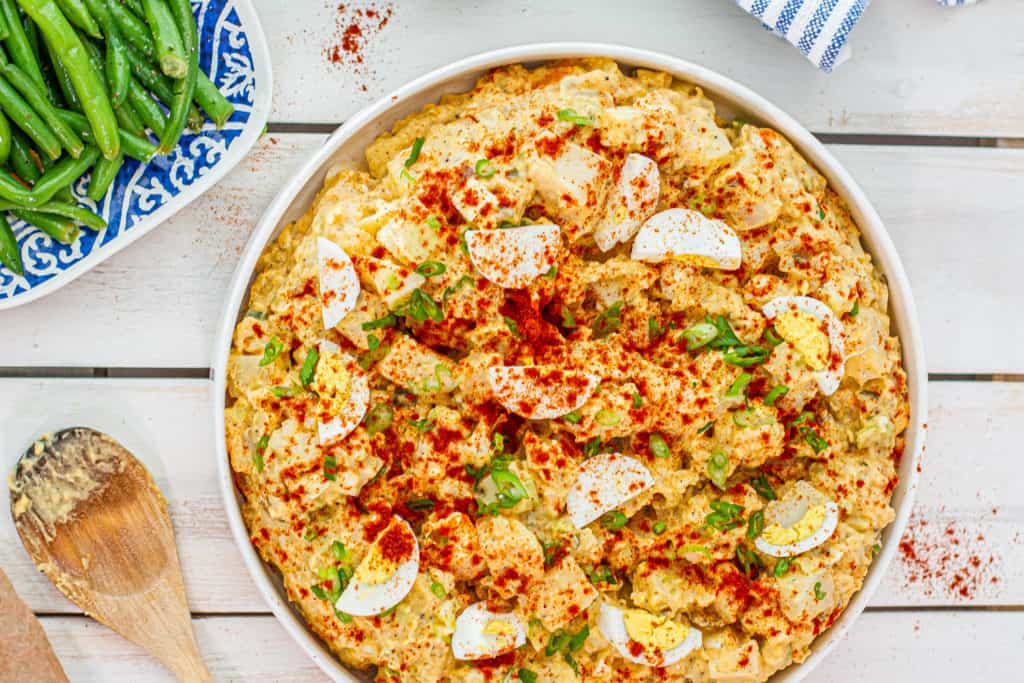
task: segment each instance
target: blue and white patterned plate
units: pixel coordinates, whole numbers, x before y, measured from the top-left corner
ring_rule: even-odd
[[[107,194],[97,206],[84,196],[88,178],[82,177],[74,190],[81,204],[94,209],[107,221],[107,229],[96,231],[83,227],[80,239],[73,244],[63,245],[36,229],[10,217],[24,265],[24,276],[18,276],[0,265],[0,310],[30,302],[63,286],[156,227],[210,188],[245,156],[262,133],[269,115],[272,83],[268,51],[258,17],[249,0],[191,0],[200,31],[200,66],[233,104],[236,111],[219,131],[209,121],[198,134],[187,129],[174,153],[156,157],[146,165],[128,158]]]

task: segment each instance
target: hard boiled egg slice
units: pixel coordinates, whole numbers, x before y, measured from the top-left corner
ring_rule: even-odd
[[[808,551],[822,544],[830,538],[838,525],[838,505],[805,481],[798,481],[790,492],[781,499],[768,504],[765,509],[765,527],[755,541],[756,550],[774,557],[791,557]]]
[[[559,227],[550,223],[543,223],[510,228],[485,230],[466,230],[465,235],[466,246],[473,265],[485,278],[504,288],[523,288],[550,270],[556,262],[561,246],[561,236]]]
[[[774,326],[780,337],[789,342],[802,357],[805,364],[817,373],[817,380],[822,393],[827,396],[832,394],[838,389],[845,371],[844,327],[826,303],[814,298],[802,296],[784,296],[771,300],[762,308],[762,312]]]
[[[322,237],[317,237],[317,249],[320,295],[324,328],[331,329],[336,325],[355,307],[360,288],[360,282],[351,260],[347,253],[335,243]]]
[[[581,465],[575,482],[568,492],[566,504],[570,519],[577,528],[582,529],[605,514],[634,498],[655,483],[647,468],[635,458],[617,453],[602,453],[585,460]]]
[[[554,419],[580,408],[593,395],[601,377],[580,371],[566,370],[553,366],[494,366],[487,369],[488,381],[495,399],[508,410],[528,419]]]
[[[374,541],[369,551],[356,569],[349,583],[335,604],[337,610],[354,616],[372,616],[382,613],[400,602],[409,593],[417,578],[419,566],[419,549],[417,540],[411,526],[401,517],[395,516]]]
[[[499,613],[490,611],[484,602],[478,602],[466,608],[456,619],[451,641],[453,656],[459,660],[475,660],[496,657],[521,647],[526,643],[526,630],[520,619],[514,613]]]
[[[341,352],[337,344],[323,339],[318,346],[319,357],[313,381],[310,386],[319,396],[317,413],[318,435],[320,444],[327,444],[344,438],[360,424],[368,408],[370,396],[368,378],[351,355]]]
[[[634,241],[631,257],[635,260],[658,262],[673,259],[692,263],[699,266],[732,271],[741,265],[742,255],[740,240],[732,228],[721,221],[709,218],[697,211],[681,208],[674,208],[655,214],[642,225]]]
[[[633,153],[626,156],[618,181],[612,190],[607,203],[605,218],[594,234],[595,243],[603,251],[608,251],[618,244],[626,242],[635,235],[641,224],[654,214],[660,194],[660,174],[657,164],[648,157]]]
[[[658,668],[671,666],[702,645],[703,636],[700,630],[674,621],[666,617],[652,614],[645,610],[632,608],[622,609],[603,602],[598,617],[598,627],[602,634],[626,660],[639,664]]]

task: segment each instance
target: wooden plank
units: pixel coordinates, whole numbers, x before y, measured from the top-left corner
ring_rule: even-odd
[[[1024,612],[870,612],[863,614],[847,636],[808,679],[821,683],[847,683],[851,681],[877,681],[881,683],[902,683],[906,681],[976,681],[982,672],[987,680],[1008,681],[1020,679],[1019,653],[1024,640]],[[193,620],[201,652],[217,681],[300,681],[312,683],[328,680],[271,616],[210,616]],[[69,677],[77,683],[122,680],[173,681],[172,677],[144,652],[106,628],[86,618],[49,616],[41,620]]]
[[[262,212],[286,177],[325,139],[322,135],[283,134],[265,136],[245,162],[209,193],[155,232],[52,296],[3,314],[4,351],[0,365],[17,366],[157,367],[208,367],[214,332],[220,316],[223,297],[241,249]],[[1006,273],[1016,272],[1024,240],[1016,226],[1024,207],[1024,195],[1018,191],[1024,177],[1024,149],[899,147],[833,145],[829,147],[848,166],[882,214],[904,260],[917,299],[931,372],[947,373],[1024,372],[1024,356],[1016,352],[1024,343],[1024,329],[1009,312],[1019,308],[1019,287]]]
[[[850,38],[854,56],[831,76],[818,72],[798,51],[763,29],[733,3],[698,0],[658,0],[630,4],[626,22],[619,3],[608,0],[529,1],[524,3],[462,2],[455,0],[427,3],[346,2],[341,12],[333,0],[297,5],[273,0],[255,1],[267,34],[276,78],[272,122],[339,122],[374,100],[418,76],[456,60],[499,47],[564,40],[616,43],[672,54],[726,74],[756,90],[817,132],[1024,137],[1024,91],[1018,86],[1024,59],[1017,48],[1024,15],[1022,0],[984,4],[969,11],[952,12],[929,2],[872,4]],[[358,55],[332,50],[341,43],[342,32],[352,24],[361,28]],[[394,9],[384,28],[377,28],[381,20],[355,16],[358,9]]]
[[[915,516],[928,522],[923,529],[916,523],[912,547],[925,561],[936,560],[937,569],[930,578],[922,579],[919,565],[899,556],[872,604],[881,607],[901,606],[1024,605],[1024,545],[1018,531],[1024,524],[1024,508],[1020,507],[1016,473],[1024,400],[1024,383],[932,382],[928,450]],[[9,472],[16,457],[36,435],[74,424],[90,425],[114,435],[147,464],[170,503],[191,607],[196,612],[262,612],[266,609],[246,571],[227,526],[218,490],[207,381],[197,380],[42,380],[0,379],[0,468]],[[34,568],[18,542],[8,514],[0,515],[0,562],[27,603],[37,612],[76,612]],[[969,595],[960,595],[956,573],[964,573]],[[966,553],[939,566],[938,559],[947,552]],[[972,568],[968,559],[973,554],[984,557],[984,566]],[[944,531],[953,523],[953,535]]]

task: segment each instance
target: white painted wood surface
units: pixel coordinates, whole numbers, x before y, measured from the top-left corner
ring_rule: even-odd
[[[338,13],[337,2],[256,0],[272,51],[276,84],[273,121],[338,123],[369,102],[427,71],[482,51],[526,43],[568,40],[617,43],[664,52],[713,68],[759,91],[816,132],[1024,137],[1024,91],[1020,86],[1020,36],[1024,26],[1024,0],[996,0],[962,12],[946,10],[931,0],[875,2],[850,37],[854,57],[836,71],[834,78],[820,73],[795,50],[750,20],[731,0],[579,0],[511,2],[450,0],[393,3],[394,12],[385,28],[367,33],[362,65],[334,64],[326,56],[360,5],[386,9],[392,2],[346,2],[347,12]]]
[[[242,247],[263,210],[284,181],[325,138],[320,134],[269,134],[260,141],[252,155],[215,188],[154,233],[60,291],[40,301],[4,313],[5,345],[2,364],[14,366],[161,367],[207,367],[223,298]],[[1024,149],[830,145],[830,149],[853,173],[886,221],[910,277],[920,313],[930,371],[941,373],[1024,373],[1024,326],[1009,312],[1021,308],[1020,283],[1005,274],[1018,271],[1024,248],[1024,233],[1018,227],[1024,208]]]
[[[266,608],[249,579],[224,518],[218,489],[208,380],[70,379],[0,379],[0,464],[6,472],[37,435],[73,424],[86,424],[112,434],[148,466],[168,500],[177,535],[190,605],[195,612],[263,612]],[[916,552],[934,559],[947,552],[962,552],[962,559],[951,559],[936,567],[938,576],[929,581],[911,580],[916,566],[897,558],[871,604],[876,607],[1014,606],[1024,604],[1024,541],[1018,532],[1024,524],[1018,484],[1020,415],[1024,414],[1024,383],[932,382],[928,447],[914,516],[927,524],[914,523]],[[0,514],[0,562],[27,603],[36,611],[48,613],[78,613],[34,568],[18,542],[9,516]],[[959,569],[973,580],[969,599],[950,587]],[[982,557],[983,568],[969,567],[969,555]]]
[[[1024,517],[1018,465],[1024,426],[1024,327],[1018,321],[1024,298],[1016,281],[1024,245],[1018,225],[1024,212],[1024,50],[1024,0],[989,0],[969,9],[944,9],[931,0],[874,2],[851,38],[855,57],[830,77],[818,73],[791,48],[764,31],[729,0],[637,0],[624,7],[609,0],[395,2],[358,0],[339,13],[337,0],[255,0],[270,43],[276,82],[272,122],[279,125],[340,122],[377,97],[436,66],[488,49],[548,39],[613,42],[667,52],[723,72],[767,96],[816,132],[833,135],[831,149],[850,169],[886,220],[914,286],[932,374],[932,381],[928,447],[908,546],[924,559],[918,564],[898,555],[865,615],[810,682],[1020,680],[1024,639]],[[160,229],[55,295],[0,316],[0,467],[6,471],[35,434],[83,422],[111,432],[147,462],[170,503],[197,634],[210,667],[220,681],[326,681],[268,613],[230,536],[216,483],[208,381],[180,378],[185,368],[206,369],[224,292],[250,230],[279,186],[324,139],[323,133],[273,133],[265,137],[247,160],[214,190]],[[170,681],[168,674],[131,644],[82,615],[36,572],[21,548],[7,513],[0,515],[0,564],[42,620],[72,681]],[[362,64],[332,63],[327,54],[358,9],[392,10],[386,27],[367,31]],[[92,368],[131,374],[160,374],[164,379],[44,379],[92,374]],[[889,138],[904,135],[938,136],[932,141]],[[956,576],[967,577],[969,590],[962,596]]]

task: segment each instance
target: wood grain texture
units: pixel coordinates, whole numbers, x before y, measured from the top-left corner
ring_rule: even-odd
[[[152,234],[49,297],[3,314],[5,346],[0,365],[60,367],[207,367],[225,293],[242,247],[278,187],[323,142],[323,135],[284,134],[264,136],[250,156],[219,185]],[[1024,329],[1009,312],[1020,307],[1019,285],[1005,274],[1016,272],[1024,238],[1016,223],[1024,212],[1024,150],[1012,149],[833,145],[829,146],[861,184],[885,220],[910,277],[920,315],[930,371],[941,373],[1024,373],[1024,357],[1016,351],[1024,342]]]
[[[807,681],[815,683],[849,683],[853,681],[1007,681],[1020,680],[1020,650],[1024,642],[1024,614],[1000,612],[948,612],[892,613],[867,612],[860,618],[851,631]],[[320,683],[328,680],[271,616],[218,616],[197,618],[194,625],[204,656],[220,683],[262,681]],[[136,647],[94,622],[82,618],[51,616],[41,620],[72,680],[81,683],[117,681],[171,681],[169,675]]]
[[[1024,547],[1019,530],[1024,524],[1024,509],[1020,506],[1016,472],[1021,415],[1024,411],[1024,383],[932,382],[929,388],[931,399],[928,447],[916,508],[915,537],[910,539],[919,556],[936,560],[936,573],[922,578],[919,566],[900,557],[894,562],[872,603],[875,607],[1024,606]],[[39,433],[74,423],[88,423],[118,438],[145,463],[168,498],[192,611],[205,613],[266,611],[230,534],[219,497],[207,381],[191,380],[40,380],[0,379],[0,424],[7,426],[0,438],[0,464],[9,469],[14,454]],[[36,571],[16,541],[10,520],[0,515],[0,561],[25,601],[38,612],[77,613]],[[970,586],[969,596],[961,595],[955,576],[963,572]],[[24,406],[51,406],[47,415],[24,410]],[[937,562],[947,552],[963,552],[963,557]],[[970,555],[983,557],[983,566],[971,567]]]
[[[424,3],[346,2],[343,13],[332,0],[307,0],[302,11],[278,0],[255,0],[267,34],[276,76],[271,122],[340,122],[372,101],[420,75],[464,57],[501,47],[537,42],[582,41],[614,43],[668,53],[718,71],[758,91],[816,132],[1024,137],[1024,93],[1020,85],[1019,33],[1024,26],[1024,1],[984,3],[967,11],[950,11],[932,2],[878,2],[869,8],[849,40],[854,56],[831,76],[819,72],[791,46],[773,36],[731,2],[696,0],[643,0],[626,5],[612,0],[533,0],[517,3],[451,0]],[[333,62],[329,55],[359,8],[395,8],[383,29],[370,28],[379,21],[358,20],[364,34],[360,65],[342,51]]]

